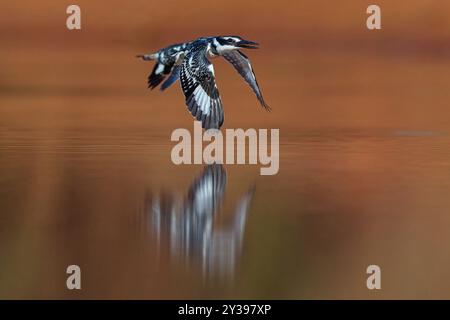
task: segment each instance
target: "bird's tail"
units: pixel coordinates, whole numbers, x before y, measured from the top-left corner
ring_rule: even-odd
[[[158,53],[152,53],[152,54],[136,55],[137,58],[140,58],[146,61],[153,60],[157,60],[158,58]]]

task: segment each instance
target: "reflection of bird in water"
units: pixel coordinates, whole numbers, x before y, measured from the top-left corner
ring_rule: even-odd
[[[185,199],[177,199],[173,196],[156,198],[146,203],[146,213],[151,223],[151,232],[156,238],[160,249],[168,245],[171,257],[184,260],[187,265],[193,262],[201,262],[202,269],[205,274],[226,277],[233,275],[236,262],[240,254],[247,215],[251,199],[253,195],[253,189],[245,193],[237,203],[231,225],[226,228],[219,228],[213,224],[223,199],[226,183],[226,173],[222,165],[210,165],[205,167],[203,172],[192,184]]]
[[[233,65],[238,72],[250,86],[256,95],[262,106],[268,110],[270,109],[264,100],[248,57],[238,49],[256,49],[258,44],[254,42],[245,40],[238,36],[219,36],[215,37],[200,38],[194,41],[169,46],[160,50],[155,53],[136,56],[145,60],[153,60],[157,61],[151,74],[148,79],[149,88],[155,88],[169,75],[168,79],[160,86],[163,91],[179,79],[183,90],[188,108],[193,117],[202,122],[203,128],[220,128],[224,120],[224,115],[222,103],[216,83],[213,65],[209,62],[208,57],[222,56]]]

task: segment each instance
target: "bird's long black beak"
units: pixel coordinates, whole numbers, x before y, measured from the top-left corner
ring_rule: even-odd
[[[237,46],[241,48],[252,49],[257,49],[259,45],[258,43],[246,40],[242,40],[238,42],[237,41],[236,46]]]

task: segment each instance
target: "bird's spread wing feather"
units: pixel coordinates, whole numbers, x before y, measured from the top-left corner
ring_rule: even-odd
[[[162,91],[178,80],[179,76],[179,68],[178,66],[184,57],[184,47],[177,45],[161,51],[161,52],[157,62],[148,78],[148,87],[152,89],[156,87],[164,80],[166,76],[170,74],[169,78],[164,82],[161,88]],[[139,57],[143,58],[145,61],[145,56],[140,55]]]
[[[171,75],[165,81],[161,86],[161,91],[163,91],[169,87],[179,79],[181,65],[175,65],[172,70]]]
[[[156,87],[163,81],[167,74],[169,74],[172,69],[173,65],[165,65],[161,63],[157,62],[154,67],[151,74],[148,77],[148,86],[150,89],[154,89]]]
[[[188,53],[183,61],[180,73],[180,80],[188,108],[191,113],[197,120],[202,122],[202,127],[206,129],[214,128],[219,129],[224,122],[224,117],[221,99],[215,82],[213,66],[206,57],[206,49],[201,50],[193,50]]]
[[[250,86],[256,95],[262,106],[268,110],[270,110],[270,108],[266,103],[259,88],[257,81],[250,62],[247,56],[238,50],[234,50],[223,54],[223,57],[234,66],[234,67],[244,79]]]

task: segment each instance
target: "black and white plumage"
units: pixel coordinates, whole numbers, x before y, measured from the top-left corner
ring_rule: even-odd
[[[218,164],[205,166],[202,173],[193,180],[186,196],[181,197],[178,192],[174,193],[148,194],[145,199],[142,220],[142,224],[147,232],[151,234],[158,246],[158,252],[165,250],[171,258],[175,258],[177,262],[190,268],[195,265],[200,265],[205,276],[229,279],[234,273],[243,249],[243,243],[246,225],[255,189],[253,185],[234,202],[234,208],[228,208],[225,195],[227,186],[227,174],[225,168]]]
[[[157,61],[148,79],[149,88],[154,89],[169,75],[167,79],[161,86],[161,90],[165,90],[179,79],[185,98],[188,109],[194,118],[202,122],[202,127],[206,129],[214,128],[219,129],[224,121],[224,113],[222,103],[215,79],[214,69],[208,57],[223,56],[233,66],[249,85],[264,108],[270,110],[262,95],[250,62],[247,56],[240,51],[241,48],[253,49],[257,48],[257,43],[245,40],[237,36],[220,36],[216,37],[201,38],[187,43],[177,44],[164,48],[155,53],[136,56],[146,60],[153,60]]]
[[[171,75],[162,86],[160,90],[164,90],[177,80],[178,80],[179,73],[176,62],[182,60],[183,55],[187,49],[188,43],[181,44],[176,44],[162,49],[155,53],[151,54],[141,55],[137,55],[137,57],[147,61],[150,60],[158,60],[151,73],[148,77],[148,87],[153,89],[159,85],[164,79],[167,75]]]

